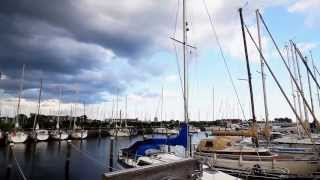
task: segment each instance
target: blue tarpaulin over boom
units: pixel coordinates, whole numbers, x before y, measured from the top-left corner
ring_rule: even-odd
[[[160,145],[168,145],[175,146],[179,145],[184,147],[187,148],[187,135],[188,137],[187,128],[187,124],[185,123],[181,123],[180,125],[180,129],[179,133],[176,137],[168,138],[161,138],[149,139],[142,141],[138,141],[129,147],[124,149],[122,149],[122,152],[128,155],[133,155],[144,156],[147,149],[160,149]]]

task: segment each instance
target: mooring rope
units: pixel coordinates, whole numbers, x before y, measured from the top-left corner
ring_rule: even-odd
[[[15,154],[13,150],[13,147],[9,147],[11,148],[13,158],[15,163],[17,167],[17,169],[19,173],[23,180],[27,180],[26,176],[25,176],[19,163],[17,159],[16,158]]]
[[[102,163],[90,155],[89,153],[78,148],[74,145],[71,143],[71,147],[76,150],[76,151],[80,153],[90,160],[97,164],[98,165],[99,165],[104,168],[110,168],[114,170],[120,170],[120,169],[112,167],[109,166],[103,163]]]
[[[226,69],[228,77],[230,81],[234,92],[236,96],[237,102],[240,107],[240,109],[242,113],[243,118],[246,119],[243,106],[241,103],[240,99],[239,94],[235,85],[233,78],[231,74],[230,68],[227,62],[223,49],[221,44],[215,27],[213,21],[213,19],[210,14],[206,3],[205,0],[203,0],[203,4],[209,19],[212,30],[217,44],[219,48],[219,51]]]

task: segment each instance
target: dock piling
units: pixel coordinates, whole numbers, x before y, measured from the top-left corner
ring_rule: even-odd
[[[71,140],[68,140],[67,143],[67,155],[65,165],[65,179],[68,180],[69,180],[70,161],[71,149]]]
[[[113,152],[114,138],[112,135],[110,138],[110,149],[109,164],[109,172],[112,172],[113,170]]]
[[[9,145],[9,152],[8,163],[6,173],[6,178],[4,179],[9,180],[11,179],[11,177],[12,163],[13,149],[12,149],[14,145],[15,144],[11,143]]]

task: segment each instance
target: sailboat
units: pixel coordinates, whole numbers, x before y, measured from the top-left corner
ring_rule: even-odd
[[[20,109],[20,105],[23,88],[24,74],[25,69],[25,65],[23,65],[22,71],[22,75],[20,85],[19,95],[18,98],[17,113],[15,119],[15,126],[13,130],[13,131],[8,134],[8,141],[14,143],[23,143],[27,140],[28,136],[26,133],[21,130],[20,129],[19,121]]]
[[[37,121],[37,117],[39,116],[41,104],[42,85],[42,80],[40,80],[40,86],[39,90],[38,103],[37,114],[35,114],[33,126],[33,130],[31,138],[35,140],[35,141],[39,140],[37,141],[44,141],[48,139],[49,138],[49,134],[48,130],[42,129],[39,128],[39,123]]]
[[[300,129],[302,125],[303,126],[307,127],[310,131],[308,119],[307,103],[302,101],[303,105],[304,115],[305,120],[304,122],[300,127],[298,122],[297,124],[297,128],[298,134],[291,134],[278,138],[273,141],[273,143],[278,145],[285,146],[286,148],[290,147],[295,148],[311,148],[314,146],[320,147],[320,142],[319,135],[317,134],[311,134],[311,136],[313,140],[313,143],[310,138],[305,136],[307,134],[300,133]],[[299,62],[298,59],[297,54],[301,55],[300,54],[300,50],[296,47],[296,44],[292,41],[290,41],[290,48],[287,47],[287,53],[288,65],[290,62],[289,60],[292,60],[292,65],[294,73],[293,73],[295,77],[296,81],[298,81],[301,88],[301,92],[297,91],[298,102],[300,113],[300,117],[303,117],[301,110],[301,103],[300,99],[303,95],[304,94],[303,89],[303,85]],[[311,114],[314,114],[314,108],[311,90],[310,79],[309,74],[311,73],[307,71],[308,83],[310,95],[309,94],[310,99],[312,112]],[[301,60],[306,62],[305,67],[310,68],[308,66],[306,57],[301,57],[300,55]],[[295,90],[293,85],[292,84],[293,98],[295,104],[295,97],[294,92]],[[289,52],[289,48],[291,51],[291,59],[290,59]],[[295,81],[292,77],[291,82]]]
[[[161,138],[147,139],[142,141],[138,141],[133,144],[127,148],[121,149],[120,155],[118,159],[119,164],[124,168],[140,167],[153,164],[157,164],[167,162],[174,162],[183,158],[178,156],[173,153],[163,151],[162,147],[165,145],[170,146],[176,146],[178,145],[187,148],[187,123],[181,123],[181,128],[179,133],[176,137],[166,138]]]
[[[120,109],[119,114],[120,126],[118,126],[118,123],[116,119],[114,119],[115,126],[114,128],[109,130],[109,134],[112,136],[121,137],[129,137],[131,134],[130,130],[127,126],[126,120],[123,120],[122,119],[122,112]],[[117,118],[118,112],[118,104],[119,98],[117,93],[116,104],[116,110],[115,115]],[[114,105],[114,101],[113,99],[112,111],[113,111]],[[126,99],[126,112],[127,110],[127,97]],[[123,121],[124,121],[124,127],[122,127]],[[126,113],[127,115],[127,112]],[[113,116],[113,113],[112,114]]]
[[[59,117],[58,115],[57,125],[56,123],[56,128],[55,130],[50,133],[52,134],[50,134],[53,139],[58,140],[64,140],[68,139],[69,135],[66,131],[60,129],[59,121]]]
[[[74,129],[72,130],[71,137],[74,139],[83,139],[87,138],[88,134],[88,131],[78,127],[79,126],[74,126]]]
[[[319,159],[317,155],[309,157],[297,157],[293,154],[289,155],[280,155],[271,153],[269,149],[259,147],[259,144],[257,136],[257,130],[252,89],[250,68],[246,43],[246,40],[242,15],[242,8],[239,9],[244,45],[249,85],[252,116],[253,121],[252,125],[251,134],[255,147],[249,147],[240,145],[236,146],[234,138],[226,137],[219,137],[215,139],[203,139],[199,144],[194,156],[200,159],[214,169],[223,171],[229,174],[246,178],[259,179],[264,179],[268,178],[277,179],[300,178],[314,178],[313,174],[319,170]]]
[[[190,126],[189,129],[189,133],[193,134],[200,133],[201,132],[200,128],[194,126]]]
[[[58,140],[64,140],[68,139],[69,135],[66,131],[60,129],[60,116],[61,110],[60,106],[61,108],[61,103],[62,89],[60,89],[60,95],[58,109],[58,114],[57,119],[56,128],[55,130],[50,133],[52,134],[50,134],[53,139]]]
[[[86,130],[77,126],[76,123],[76,121],[77,117],[75,116],[73,120],[73,129],[71,135],[72,138],[75,139],[83,139],[87,138],[88,134],[88,130]],[[84,107],[84,116],[82,117],[85,117],[85,104]]]
[[[271,153],[269,149],[265,148],[259,148],[243,146],[235,146],[235,139],[228,137],[219,137],[215,139],[205,139],[201,140],[194,154],[195,157],[201,159],[202,162],[213,168],[233,175],[245,177],[246,176],[253,178],[258,178],[256,176],[277,178],[300,177],[305,177],[319,170],[319,160],[316,158],[305,157],[307,158],[298,158],[292,155],[288,156],[279,155]]]
[[[73,124],[73,129],[71,135],[72,138],[75,139],[83,139],[87,138],[88,134],[88,130],[86,130],[77,126],[75,122],[76,122],[76,117],[74,117]]]
[[[120,126],[119,128],[116,121],[115,127],[116,125],[115,130],[114,128],[112,132],[112,130],[110,131],[113,136],[122,137],[129,137],[131,135],[130,130],[127,126],[127,124],[125,120],[124,119],[125,123],[125,124],[123,128],[122,127],[122,121],[123,123],[122,116],[122,112],[121,109],[119,113],[120,113],[119,119],[120,117]]]
[[[44,141],[48,140],[49,136],[49,134],[48,130],[44,129],[40,129],[39,126],[38,122],[35,129],[35,134],[36,140],[40,141]]]
[[[3,131],[1,129],[0,131],[0,146],[5,144],[5,136]]]
[[[184,122],[180,124],[180,130],[179,134],[175,137],[167,138],[156,138],[146,139],[142,141],[138,141],[129,147],[121,150],[121,154],[118,159],[119,163],[126,167],[137,167],[147,165],[163,163],[174,162],[183,158],[171,152],[167,152],[161,151],[161,147],[165,145],[170,146],[183,146],[185,149],[185,158],[189,157],[191,144],[189,141],[190,140],[188,134],[189,129],[188,125],[189,119],[188,111],[187,80],[187,74],[186,58],[187,34],[188,24],[185,18],[186,16],[186,4],[185,0],[183,0],[183,14],[182,18],[183,30],[183,43],[182,41],[184,57],[183,62],[184,68],[183,75],[184,79],[183,84],[183,94]],[[180,41],[174,40],[176,41],[181,43]]]

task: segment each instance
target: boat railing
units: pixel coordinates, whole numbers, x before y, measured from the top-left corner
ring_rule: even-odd
[[[233,154],[227,154],[209,153],[195,153],[199,155],[199,156],[214,157],[214,159],[224,159],[237,160],[241,160],[239,159],[246,161],[262,161],[260,160],[267,161],[273,161],[273,156],[258,156],[257,158],[257,155],[245,155],[241,154],[237,155]]]
[[[259,166],[256,166],[252,168],[248,168],[245,170],[251,174],[258,174],[263,175],[269,177],[271,175],[278,174],[280,176],[287,176],[289,174],[289,170],[286,168],[277,167],[269,168],[263,168]]]

